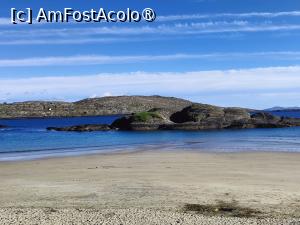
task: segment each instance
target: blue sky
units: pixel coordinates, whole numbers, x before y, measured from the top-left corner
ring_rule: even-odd
[[[59,1],[16,0],[8,1],[1,1],[0,18],[0,102],[9,102],[29,100],[59,100],[74,101],[82,98],[115,95],[161,95],[181,97],[200,102],[228,106],[239,106],[255,108],[267,108],[275,105],[288,106],[300,106],[300,2],[288,0],[284,1],[276,0],[269,1],[255,0],[215,0],[157,1],[94,1],[72,0]],[[50,10],[62,10],[65,6],[80,10],[98,9],[102,7],[108,10],[124,10],[129,7],[134,10],[141,10],[147,7],[153,8],[157,15],[157,21],[150,23],[145,22],[135,23],[88,23],[13,25],[9,23],[10,7],[21,9],[29,7],[35,12],[41,7]]]

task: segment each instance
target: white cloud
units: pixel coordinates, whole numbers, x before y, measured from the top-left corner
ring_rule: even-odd
[[[44,57],[27,58],[19,59],[0,59],[0,67],[28,67],[60,65],[64,66],[81,65],[91,65],[114,64],[122,64],[140,62],[163,61],[184,60],[191,59],[214,60],[224,60],[245,59],[249,59],[255,57],[256,59],[260,58],[265,59],[295,60],[300,60],[300,52],[296,51],[294,52],[236,52],[200,54],[183,54],[161,55],[151,55],[121,56],[97,55],[86,55],[66,56]]]
[[[107,97],[112,96],[114,95],[110,92],[105,92],[105,94],[104,92],[102,96]]]
[[[52,28],[46,29],[18,29],[0,30],[0,44],[3,45],[38,44],[43,44],[47,43],[54,44],[66,44],[85,43],[121,41],[132,41],[132,38],[141,38],[144,40],[151,38],[155,38],[159,39],[164,38],[177,37],[190,35],[207,34],[218,34],[222,33],[226,34],[235,33],[276,32],[274,31],[283,32],[300,30],[300,25],[296,23],[287,24],[283,23],[271,23],[267,21],[253,22],[242,20],[236,20],[232,21],[220,21],[198,22],[168,24],[133,26],[135,27],[121,26],[109,26],[77,28],[62,28],[56,29]],[[23,39],[19,39],[21,36]]]
[[[167,24],[140,26],[131,27],[123,26],[103,26],[99,27],[77,28],[62,28],[56,29],[52,28],[46,29],[39,29],[5,30],[0,31],[1,36],[8,37],[24,35],[28,37],[40,37],[57,36],[67,38],[65,37],[77,35],[79,36],[94,35],[130,35],[153,34],[161,33],[162,34],[170,34],[174,33],[176,34],[184,32],[189,34],[190,33],[213,33],[234,32],[245,31],[252,32],[264,30],[287,30],[300,29],[300,24],[282,24],[270,23],[266,21],[258,23],[251,23],[245,20],[235,20],[233,21],[219,21],[199,22]]]
[[[4,26],[12,24],[11,23],[11,22],[9,18],[1,18],[0,16],[0,26],[4,25]]]
[[[173,21],[186,20],[206,19],[221,18],[251,18],[255,17],[266,18],[287,17],[300,17],[300,11],[287,11],[283,12],[258,12],[238,13],[228,13],[208,14],[186,14],[176,15],[160,16],[156,19],[161,22]]]
[[[272,98],[268,93],[273,93],[273,101],[279,100],[277,95],[288,96],[288,93],[299,93],[300,87],[300,66],[294,66],[292,67],[279,67],[257,68],[252,69],[203,71],[176,73],[149,73],[141,72],[117,74],[105,74],[76,76],[36,77],[21,79],[0,79],[0,99],[16,100],[43,99],[61,99],[61,96],[68,100],[77,100],[83,98],[92,96],[96,93],[119,95],[127,94],[132,95],[138,94],[145,95],[151,95],[155,94],[182,97],[187,97],[193,100],[197,96],[202,96],[202,99],[210,99],[217,96],[223,100],[217,104],[225,105],[229,102],[234,103],[233,95],[240,96],[234,105],[241,105],[246,106],[262,100],[257,98],[251,99],[251,96],[258,96]],[[4,93],[10,93],[9,97]],[[287,97],[284,101],[289,101]],[[294,95],[293,101],[296,99]]]
[[[128,42],[139,41],[139,39],[135,38],[119,38],[121,37],[115,38],[108,38],[110,37],[102,38],[98,37],[94,38],[89,38],[71,39],[65,38],[67,39],[58,39],[52,38],[48,39],[44,38],[36,39],[25,39],[27,38],[21,39],[9,39],[1,40],[1,36],[0,38],[0,45],[41,45],[48,44],[63,45],[67,44],[69,45],[76,44],[97,43],[102,43],[123,42]]]

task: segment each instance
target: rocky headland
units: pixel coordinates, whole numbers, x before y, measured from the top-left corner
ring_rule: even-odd
[[[86,99],[72,103],[64,102],[42,102],[38,101],[7,104],[0,104],[0,118],[32,118],[36,117],[40,118],[55,117],[91,116],[112,115],[126,115],[115,121],[110,125],[104,124],[86,124],[67,127],[49,127],[48,130],[63,131],[105,131],[114,129],[117,130],[195,130],[218,129],[251,128],[274,128],[283,127],[300,126],[300,119],[279,117],[263,111],[258,111],[240,108],[227,108],[204,104],[197,103],[193,103],[187,100],[170,97],[154,96],[118,96],[114,97],[109,97]],[[1,129],[5,126],[0,126]]]
[[[237,108],[225,108],[203,104],[193,104],[187,107],[186,107],[179,111],[171,113],[165,113],[166,109],[153,109],[147,112],[137,113],[117,119],[112,125],[113,128],[124,130],[197,130],[220,129],[232,129],[255,128],[278,128],[285,127],[300,126],[300,119],[275,116],[269,113],[263,112],[254,112],[252,113],[245,109]]]
[[[113,115],[122,114],[128,114],[147,111],[153,108],[171,108],[174,110],[179,110],[191,104],[191,102],[186,100],[171,97],[151,96],[117,96],[113,97],[92,98],[74,102],[59,102],[37,101],[23,102],[7,104],[8,103],[0,104],[0,118],[36,118],[59,117],[91,116]]]
[[[95,125],[84,125],[59,128],[48,128],[48,130],[65,131],[81,131],[126,130],[138,131],[157,130],[198,130],[221,129],[234,129],[257,128],[280,128],[285,127],[300,126],[300,119],[275,116],[269,113],[263,112],[250,112],[249,110],[241,108],[227,108],[204,104],[192,103],[189,106],[181,108],[179,111],[177,107],[154,108],[147,111],[139,112],[124,116],[116,120],[110,125],[101,124]]]

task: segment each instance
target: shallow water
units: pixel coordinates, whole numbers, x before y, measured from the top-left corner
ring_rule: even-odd
[[[104,131],[83,133],[47,131],[45,127],[54,126],[66,126],[84,124],[110,123],[115,120],[119,116],[102,116],[98,117],[53,118],[45,119],[26,119],[0,120],[0,124],[10,126],[5,129],[0,129],[0,161],[21,160],[48,157],[64,156],[95,153],[100,152],[109,152],[123,150],[152,149],[159,149],[172,150],[177,149],[207,151],[222,152],[249,151],[281,151],[300,152],[300,128],[260,129],[229,130],[207,131],[156,131],[146,132]],[[296,115],[300,117],[300,114]]]

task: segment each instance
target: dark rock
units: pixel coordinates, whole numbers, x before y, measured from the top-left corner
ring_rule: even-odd
[[[112,127],[110,125],[104,124],[88,124],[84,125],[80,125],[67,127],[48,127],[47,130],[54,131],[65,131],[82,132],[101,131],[107,131],[112,130]]]
[[[231,124],[233,123],[247,121],[251,118],[250,114],[247,110],[239,108],[224,108],[225,123],[226,122],[227,122]]]
[[[212,129],[235,128],[240,128],[250,119],[250,115],[248,111],[244,109],[236,108],[223,108],[215,106],[210,105],[198,104],[194,104],[185,108],[181,111],[176,113],[171,116],[171,120],[177,124],[173,125],[175,129],[191,129],[195,130],[208,129]]]
[[[199,130],[201,129],[199,123],[195,122],[185,122],[183,123],[178,123],[168,124],[164,124],[159,127],[162,130],[192,130],[190,131],[195,130]]]
[[[155,110],[149,110],[151,111],[133,114],[130,116],[123,117],[113,122],[111,126],[121,130],[155,130],[160,129],[161,125],[166,123],[166,119],[160,114]]]
[[[236,108],[224,108],[225,117],[224,119],[223,128],[230,129],[239,129],[250,128],[254,128],[254,127],[250,120],[251,119],[250,114],[246,109]]]
[[[217,118],[224,118],[224,113],[223,108],[210,105],[202,104],[192,104],[192,105],[185,108],[181,111],[175,113],[170,117],[171,121],[175,122],[175,123],[196,122],[200,123],[199,122],[216,119]]]
[[[112,124],[111,126],[118,129],[123,130],[130,130],[131,126],[131,116],[126,116],[115,120]]]
[[[112,126],[122,130],[196,130],[219,129],[233,129],[256,128],[275,128],[295,126],[300,126],[300,119],[282,118],[263,112],[258,112],[251,115],[247,110],[239,108],[223,108],[211,105],[197,104],[193,104],[180,111],[173,113],[173,114],[165,110],[155,109],[145,112],[134,114],[119,119],[114,122]]]
[[[251,115],[251,124],[253,124],[255,128],[277,128],[286,127],[289,126],[285,123],[283,123],[282,118],[277,116],[275,116],[269,113],[263,112],[259,112],[257,113],[253,113],[255,114]]]
[[[256,123],[278,123],[281,119],[280,117],[272,115],[272,114],[264,112],[260,112],[256,113],[255,112],[252,116],[251,114],[251,119]]]
[[[286,125],[287,126],[300,126],[300,119],[298,118],[292,118],[286,117],[282,117],[281,119],[281,123]]]
[[[228,129],[241,129],[252,128],[256,128],[256,125],[251,123],[251,121],[247,120],[242,120],[238,121],[234,121],[228,126],[223,128]]]

